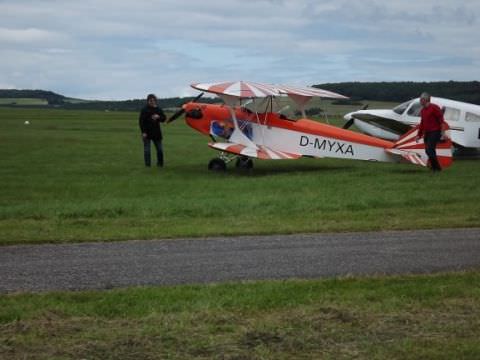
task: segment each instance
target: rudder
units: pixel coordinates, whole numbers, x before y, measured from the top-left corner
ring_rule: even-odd
[[[425,144],[423,138],[420,138],[417,143],[416,139],[418,134],[418,125],[405,134],[397,141],[394,143],[392,148],[386,150],[387,152],[399,155],[411,163],[422,166],[429,166],[429,160],[427,155],[425,152]],[[453,163],[452,154],[452,143],[450,137],[446,134],[445,138],[438,143],[436,148],[437,158],[442,168],[447,168]],[[448,130],[447,126],[444,130]]]

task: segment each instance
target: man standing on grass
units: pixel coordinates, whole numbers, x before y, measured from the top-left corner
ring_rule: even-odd
[[[151,165],[151,142],[153,142],[157,152],[157,166],[162,167],[164,163],[163,159],[162,138],[162,134],[160,126],[160,122],[164,122],[166,119],[164,112],[157,105],[157,97],[153,94],[149,94],[147,97],[147,104],[141,111],[139,118],[139,125],[141,130],[144,147],[144,156],[145,166],[150,167]]]
[[[421,114],[421,119],[418,131],[417,141],[423,136],[426,149],[426,153],[429,158],[431,170],[435,172],[441,171],[441,167],[438,161],[436,153],[436,147],[442,138],[442,128],[445,121],[443,115],[443,113],[440,107],[430,102],[431,99],[429,93],[423,92],[420,97],[420,102],[422,106]]]

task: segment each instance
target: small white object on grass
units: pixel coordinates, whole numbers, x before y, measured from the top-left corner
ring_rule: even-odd
[[[24,122],[25,125],[29,125],[30,123],[28,120]]]

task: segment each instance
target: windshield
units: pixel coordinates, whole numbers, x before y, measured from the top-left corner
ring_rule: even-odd
[[[413,100],[409,100],[411,101],[408,101],[399,105],[394,108],[393,109],[394,112],[401,115],[402,114],[403,114]]]
[[[277,97],[273,99],[267,97],[263,98],[256,98],[249,101],[245,101],[241,106],[251,112],[256,113],[275,112],[285,116],[290,119],[294,119],[300,117],[296,113],[296,106],[291,100],[286,97]]]
[[[422,107],[419,101],[417,101],[409,108],[408,113],[409,116],[419,117]]]

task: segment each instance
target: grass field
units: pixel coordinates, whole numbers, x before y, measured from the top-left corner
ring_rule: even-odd
[[[480,226],[480,193],[477,188],[480,169],[479,161],[458,161],[450,169],[435,177],[412,165],[380,164],[350,161],[302,159],[298,161],[268,162],[256,161],[253,172],[243,173],[230,168],[225,174],[209,173],[205,165],[216,154],[206,146],[206,140],[189,129],[180,121],[165,127],[166,168],[143,168],[142,149],[135,113],[0,108],[0,245],[10,244],[158,238],[228,234],[281,233]],[[463,273],[394,277],[299,280],[154,288],[135,288],[104,291],[0,295],[0,359],[382,359],[478,359],[480,355],[480,272]],[[328,108],[334,122],[341,124],[340,114],[350,109]]]
[[[343,279],[270,282],[155,288],[142,288],[96,292],[38,294],[24,294],[0,296],[0,358],[7,359],[266,359],[478,359],[480,355],[480,272],[428,276],[357,279]]]
[[[207,163],[217,153],[206,146],[207,139],[188,128],[181,120],[164,127],[165,138],[166,168],[144,168],[136,113],[21,109],[0,108],[0,244],[163,238],[236,234],[252,234],[375,230],[478,226],[480,222],[480,193],[478,189],[480,162],[462,160],[438,176],[432,177],[426,169],[407,164],[390,164],[328,159],[303,159],[296,161],[256,161],[254,170],[246,174],[231,168],[224,174],[207,172]],[[28,119],[31,125],[23,125]]]

